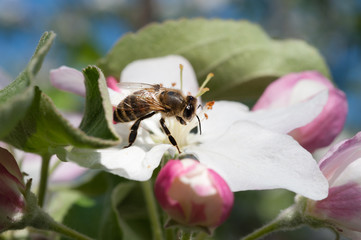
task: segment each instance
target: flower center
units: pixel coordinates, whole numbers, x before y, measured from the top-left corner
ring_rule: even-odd
[[[197,117],[194,117],[191,122],[189,122],[185,125],[180,124],[176,119],[177,118],[171,117],[173,118],[166,118],[165,123],[168,129],[175,140],[182,153],[187,146],[197,144],[199,143],[199,138],[200,133],[199,124]],[[161,131],[155,131],[151,133],[151,139],[156,143],[162,143],[171,144],[168,137],[164,132],[159,129]],[[207,117],[204,109],[198,113],[199,119],[200,117],[200,122],[204,121]]]

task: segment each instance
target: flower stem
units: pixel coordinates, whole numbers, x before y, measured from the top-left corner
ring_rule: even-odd
[[[156,240],[163,240],[162,230],[160,222],[160,218],[158,212],[155,199],[153,192],[152,182],[150,179],[149,181],[143,182],[141,184],[145,198],[145,199],[147,206],[148,212],[150,219],[153,232],[153,239]]]
[[[29,203],[28,209],[28,215],[24,219],[25,226],[30,226],[36,229],[42,230],[51,231],[61,234],[70,238],[70,239],[83,240],[91,240],[91,238],[72,229],[62,224],[57,222],[40,207],[36,203],[36,197],[33,193],[29,193],[28,197],[27,199]],[[17,228],[20,229],[22,228]]]
[[[55,221],[51,221],[49,225],[49,229],[55,232],[59,233],[72,239],[81,240],[91,240],[91,238],[72,229],[62,224]]]
[[[270,222],[270,223],[256,230],[250,234],[240,239],[243,240],[252,240],[257,239],[268,234],[277,230],[280,230],[280,227],[278,222]]]
[[[41,207],[43,207],[45,199],[45,194],[46,196],[48,177],[49,167],[51,155],[46,155],[42,156],[42,162],[40,180],[38,192],[38,205]]]
[[[246,236],[240,239],[243,240],[254,240],[269,234],[270,233],[277,231],[288,230],[294,229],[301,226],[304,222],[302,215],[299,210],[299,206],[295,205],[292,206],[282,211],[274,220],[262,227],[258,229]]]

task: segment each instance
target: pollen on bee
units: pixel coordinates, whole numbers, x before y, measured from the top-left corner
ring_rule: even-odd
[[[210,110],[211,110],[215,102],[216,101],[209,101],[211,102],[207,102],[206,105],[207,109]]]
[[[207,120],[208,120],[208,116],[205,112],[204,115],[206,119]]]
[[[176,85],[176,83],[174,82],[170,84],[172,85],[170,86],[175,87]]]

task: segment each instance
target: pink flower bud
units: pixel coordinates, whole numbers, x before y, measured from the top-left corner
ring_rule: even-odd
[[[229,215],[233,204],[234,198],[233,194],[227,184],[217,173],[194,160],[190,159],[182,160],[170,160],[160,172],[156,180],[155,187],[155,195],[163,209],[167,212],[171,219],[180,224],[192,227],[204,227],[211,230],[220,225]]]
[[[347,102],[345,94],[340,90],[334,87],[330,81],[319,73],[314,71],[307,71],[305,72],[289,74],[275,81],[268,86],[253,108],[253,110],[267,109],[281,107],[285,107],[305,100],[322,91],[327,89],[329,93],[329,97],[327,103],[320,114],[311,122],[304,126],[294,130],[289,133],[292,136],[305,148],[309,151],[312,152],[319,148],[329,145],[341,131],[344,125],[347,113]]]
[[[25,191],[25,186],[22,175],[18,166],[15,160],[11,154],[6,150],[0,147],[0,233],[8,228],[15,222],[21,220],[25,210],[25,200],[23,196],[23,192]]]
[[[357,135],[338,144],[332,148],[330,150],[320,162],[319,165],[322,172],[329,182],[329,193],[327,198],[319,201],[308,200],[307,209],[307,214],[330,223],[332,227],[339,231],[346,236],[350,237],[353,239],[361,239],[361,153],[361,131]]]

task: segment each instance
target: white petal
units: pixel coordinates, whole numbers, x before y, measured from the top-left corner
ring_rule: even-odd
[[[112,148],[97,150],[93,150],[76,148],[67,154],[67,160],[75,162],[84,167],[95,169],[102,169],[123,177],[133,180],[144,181],[149,179],[152,175],[154,169],[158,167],[161,159],[164,153],[172,145],[165,144],[161,144],[155,146],[148,151],[145,150],[136,146],[129,147],[124,149]]]
[[[317,200],[326,198],[328,190],[328,182],[322,174],[310,153],[305,150],[294,140],[290,136],[273,132],[262,128],[256,124],[245,121],[239,121],[229,128],[229,130],[222,136],[216,139],[188,148],[189,153],[194,153],[202,163],[213,169],[223,177],[233,191],[268,189],[283,188],[293,191],[309,198]]]
[[[215,138],[224,134],[224,133],[231,125],[237,121],[246,119],[250,113],[247,106],[237,102],[229,101],[216,101],[213,106],[211,110],[207,110],[206,114],[208,115],[208,119],[204,119],[201,124],[202,130],[202,134],[199,139],[203,139],[207,140]]]
[[[295,104],[290,106],[279,108],[265,110],[261,110],[255,111],[251,114],[247,116],[247,119],[253,122],[255,122],[268,129],[276,131],[282,133],[287,133],[299,127],[301,127],[309,123],[319,115],[327,102],[328,96],[328,91],[326,90],[317,94],[311,98],[306,101]]]
[[[199,87],[195,73],[191,65],[188,60],[181,56],[173,55],[164,57],[138,60],[128,64],[121,74],[120,78],[122,82],[135,82],[140,83],[159,84],[163,84],[164,87],[172,87],[172,83],[177,84],[173,87],[179,89],[181,88],[180,79],[180,70],[179,66],[181,63],[184,67],[183,72],[183,92],[187,94],[189,91],[192,95],[196,95]]]
[[[66,66],[61,66],[60,68],[56,69],[52,69],[50,72],[50,80],[53,86],[54,86],[59,89],[77,94],[81,96],[85,96],[85,91],[86,93],[84,82],[84,78],[83,73],[73,68],[70,68]]]

